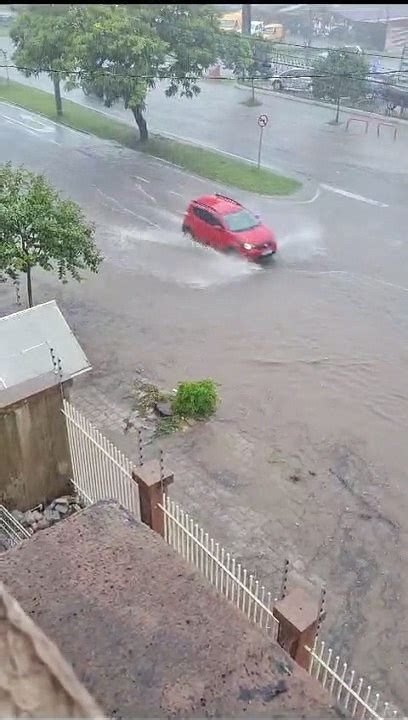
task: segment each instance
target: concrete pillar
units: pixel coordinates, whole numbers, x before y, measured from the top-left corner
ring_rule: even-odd
[[[310,663],[310,654],[305,649],[305,645],[313,649],[313,646],[319,622],[323,617],[319,618],[320,606],[319,602],[312,599],[302,588],[296,588],[280,601],[276,602],[273,613],[279,622],[278,642],[298,664],[307,670]]]
[[[163,506],[164,502],[164,491],[167,486],[173,482],[174,478],[173,473],[165,473],[162,477],[161,463],[157,460],[151,460],[140,466],[133,469],[132,474],[134,481],[137,482],[139,488],[140,510],[141,520],[157,533],[164,537],[164,514],[159,505]]]

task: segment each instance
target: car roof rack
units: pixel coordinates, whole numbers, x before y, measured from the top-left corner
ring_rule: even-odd
[[[222,199],[227,200],[237,205],[239,205],[241,204],[237,201],[225,195],[219,193],[215,193],[215,196]]]

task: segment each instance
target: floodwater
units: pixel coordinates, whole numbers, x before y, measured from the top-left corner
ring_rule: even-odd
[[[182,379],[212,377],[219,383],[221,402],[215,421],[163,441],[167,460],[177,479],[171,492],[228,551],[233,552],[276,594],[285,557],[291,560],[290,584],[304,583],[318,595],[323,584],[327,589],[327,615],[321,637],[397,704],[408,707],[406,682],[408,593],[406,562],[408,555],[407,487],[408,351],[407,141],[402,131],[398,147],[377,145],[375,137],[348,137],[342,129],[293,120],[293,147],[284,126],[265,142],[265,158],[272,165],[277,157],[303,164],[305,190],[299,198],[271,200],[235,192],[275,230],[280,248],[277,259],[264,269],[189,243],[180,232],[183,211],[191,198],[219,188],[154,160],[93,141],[62,128],[34,136],[25,132],[18,110],[8,107],[4,123],[0,111],[0,145],[4,157],[46,174],[58,187],[80,203],[97,226],[97,238],[106,259],[99,275],[64,287],[41,272],[33,278],[36,301],[56,298],[94,366],[92,375],[77,383],[74,399],[79,406],[92,388],[102,408],[104,398],[124,409],[132,380],[140,373],[169,389]],[[134,456],[135,440],[118,429],[112,439]],[[0,285],[1,312],[14,310],[12,289]],[[229,151],[236,152],[239,139],[216,120],[219,141],[231,136]],[[276,122],[283,118],[282,102],[276,101]],[[168,123],[177,107],[169,100]]]

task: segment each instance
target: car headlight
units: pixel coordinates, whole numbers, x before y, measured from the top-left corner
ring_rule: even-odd
[[[245,250],[249,250],[253,249],[254,246],[250,243],[246,242],[243,245],[243,246]]]

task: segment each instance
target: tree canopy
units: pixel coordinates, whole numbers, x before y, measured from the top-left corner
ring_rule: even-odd
[[[15,64],[23,68],[22,72],[28,77],[32,75],[39,76],[41,68],[51,69],[56,72],[47,72],[53,82],[57,113],[62,116],[62,106],[60,88],[60,81],[67,77],[66,70],[74,67],[72,51],[72,42],[73,36],[71,28],[72,17],[69,5],[57,5],[46,4],[42,5],[30,5],[25,12],[18,15],[10,30],[10,36],[16,47],[13,57]]]
[[[45,270],[56,270],[61,281],[66,283],[68,273],[76,280],[81,280],[80,271],[87,269],[97,273],[102,257],[93,240],[94,228],[85,218],[81,209],[74,201],[63,199],[45,177],[28,171],[22,167],[14,168],[10,162],[0,168],[0,272],[15,280],[21,272],[26,274],[29,306],[33,305],[31,269],[38,266]]]
[[[221,60],[229,68],[241,72],[252,63],[251,42],[240,36],[221,32],[215,5],[171,4],[141,4],[119,5],[96,4],[92,5],[46,5],[32,6],[15,21],[10,34],[17,47],[12,59],[23,68],[26,75],[38,75],[41,68],[53,69],[49,73],[54,82],[58,113],[62,114],[60,91],[60,79],[65,79],[67,89],[78,86],[97,95],[107,107],[120,101],[132,111],[139,129],[141,142],[149,139],[144,114],[147,93],[159,82],[163,81],[167,97],[179,94],[192,98],[200,92],[199,82],[211,65]]]
[[[367,91],[367,85],[366,78],[369,71],[369,64],[362,54],[340,49],[330,49],[325,57],[316,58],[313,68],[312,84],[314,97],[323,100],[338,102],[341,97],[347,98],[354,102],[364,97]]]

